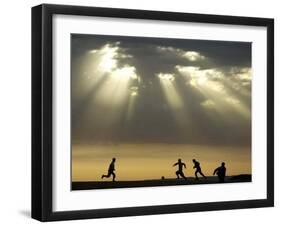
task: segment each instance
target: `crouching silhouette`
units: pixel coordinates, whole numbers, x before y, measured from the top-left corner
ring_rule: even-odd
[[[225,164],[226,163],[222,162],[220,167],[216,168],[213,173],[214,176],[216,174],[217,175],[220,182],[224,182],[226,173],[226,169]]]

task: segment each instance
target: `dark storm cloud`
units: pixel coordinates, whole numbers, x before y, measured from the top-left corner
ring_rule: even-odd
[[[166,71],[174,71],[174,65],[180,64],[181,65],[192,65],[204,67],[204,68],[236,66],[243,67],[251,67],[251,43],[247,42],[214,41],[196,40],[174,39],[152,38],[129,37],[119,36],[105,36],[97,35],[99,36],[86,35],[72,34],[72,52],[74,56],[77,54],[82,54],[87,50],[99,48],[108,43],[113,43],[120,42],[119,45],[126,50],[128,54],[135,56],[132,60],[135,65],[140,65],[138,70],[145,70],[144,75],[157,73],[160,68]],[[171,47],[177,49],[181,49],[184,51],[194,51],[199,52],[210,60],[208,63],[203,61],[195,62],[189,61],[186,59],[180,57],[176,57],[172,55],[160,54],[157,48],[162,46],[165,47]]]
[[[103,142],[108,141],[117,142],[155,142],[178,143],[232,144],[237,145],[249,144],[251,137],[251,121],[242,117],[234,111],[227,111],[223,118],[210,108],[206,110],[204,106],[211,107],[209,97],[197,90],[191,85],[192,77],[187,74],[187,78],[180,77],[176,66],[185,67],[197,67],[209,76],[209,70],[219,69],[225,78],[233,76],[232,83],[223,85],[236,97],[229,96],[229,101],[237,101],[250,110],[251,101],[250,97],[243,94],[251,91],[250,83],[244,75],[243,68],[251,68],[251,43],[239,42],[192,40],[130,37],[73,34],[71,39],[72,63],[72,129],[73,139],[77,142]],[[92,50],[100,49],[107,44],[119,47],[119,54],[116,58],[119,67],[126,65],[134,66],[137,74],[141,79],[142,83],[138,85],[138,101],[135,107],[134,118],[130,122],[126,121],[126,108],[121,111],[119,119],[110,130],[104,123],[102,119],[107,119],[105,115],[113,113],[104,111],[91,101],[103,84],[103,80],[91,90],[83,98],[77,97],[76,93],[83,92],[84,87],[80,83],[85,77],[80,67],[83,62],[85,54]],[[175,122],[173,114],[165,98],[157,74],[164,73],[174,75],[176,85],[176,92],[180,94],[181,101],[187,104],[183,107],[184,112],[188,112],[190,120],[187,124],[185,129],[179,129]],[[201,58],[197,60],[183,56],[187,52],[194,52],[199,53]],[[84,119],[85,112],[90,115],[90,119]],[[241,75],[237,79],[233,74]],[[209,80],[215,82],[215,77]],[[202,105],[202,103],[209,103],[209,105]],[[236,82],[238,87],[233,86]]]

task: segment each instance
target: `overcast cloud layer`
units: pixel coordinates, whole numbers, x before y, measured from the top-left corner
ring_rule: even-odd
[[[251,141],[251,43],[237,42],[167,39],[132,37],[89,35],[72,34],[71,42],[72,114],[72,139],[74,143],[118,143],[122,142],[131,143],[155,142],[168,143],[238,145],[250,145]]]

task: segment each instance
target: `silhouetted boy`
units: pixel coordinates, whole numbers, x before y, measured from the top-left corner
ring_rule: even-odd
[[[102,178],[103,180],[104,177],[109,178],[112,174],[113,178],[113,181],[115,181],[115,178],[116,176],[114,172],[115,170],[115,163],[116,159],[114,158],[113,157],[112,161],[109,166],[108,170],[108,174],[106,175],[102,175],[101,179]]]
[[[200,165],[200,163],[194,159],[193,158],[194,167],[192,167],[196,169],[195,174],[196,180],[198,180],[199,179],[197,174],[199,173],[201,175],[206,179],[206,176],[202,173]]]
[[[186,167],[185,163],[181,162],[181,159],[178,159],[178,162],[173,165],[173,167],[177,165],[178,165],[178,170],[176,171],[177,179],[181,178],[178,176],[180,176],[185,179],[187,179],[184,174],[183,171],[183,165],[185,169]]]
[[[213,173],[213,175],[217,174],[218,177],[220,182],[224,182],[225,177],[226,173],[226,169],[225,164],[226,163],[222,162],[220,167],[216,168]]]

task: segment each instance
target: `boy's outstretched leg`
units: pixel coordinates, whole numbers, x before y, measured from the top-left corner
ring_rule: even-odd
[[[186,180],[187,179],[182,171],[181,173],[180,171],[180,176]]]
[[[201,171],[199,173],[205,178],[203,179],[207,179],[207,178]]]
[[[110,176],[109,172],[107,175],[102,175],[101,178],[102,180],[105,176],[107,178],[111,177]]]

